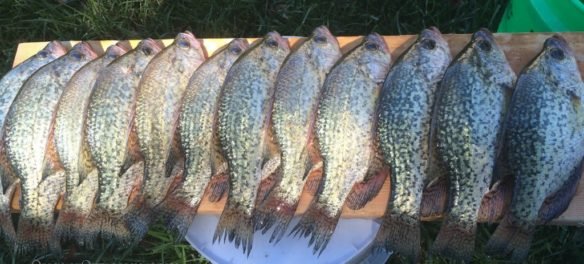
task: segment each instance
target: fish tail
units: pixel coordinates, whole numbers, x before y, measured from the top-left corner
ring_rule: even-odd
[[[129,206],[131,209],[123,216],[125,224],[126,222],[130,233],[133,238],[132,244],[135,244],[141,240],[145,237],[148,231],[150,226],[154,220],[155,211],[151,207],[147,206],[143,203],[141,208],[136,205]]]
[[[221,216],[213,238],[213,243],[218,240],[224,240],[227,238],[229,242],[234,242],[237,249],[241,244],[243,252],[249,256],[252,248],[254,229],[252,216],[245,213],[242,209],[232,206],[228,203]]]
[[[420,224],[419,219],[404,215],[397,215],[389,213],[383,219],[383,221],[374,241],[372,251],[376,254],[380,253],[385,254],[395,252],[415,263],[419,262],[420,250]]]
[[[79,232],[80,227],[82,227],[87,216],[84,214],[65,205],[61,210],[58,217],[54,230],[55,236],[59,241],[64,241],[72,239],[77,239]]]
[[[313,245],[313,254],[319,253],[318,255],[322,254],[328,243],[337,225],[341,210],[338,208],[332,216],[323,206],[319,206],[318,202],[312,205],[299,222],[292,230],[289,234],[299,235],[305,237],[311,236],[309,242],[309,246]]]
[[[527,225],[521,225],[512,215],[507,215],[501,222],[489,240],[484,251],[489,255],[507,255],[511,254],[512,261],[516,262],[520,262],[524,261],[528,254],[533,234],[533,227],[524,227]]]
[[[278,195],[280,189],[276,189],[260,207],[256,211],[254,214],[254,219],[255,229],[258,230],[262,229],[262,233],[265,234],[273,225],[275,227],[269,241],[271,243],[278,243],[284,235],[294,215],[298,204],[298,200],[287,200]]]
[[[53,228],[52,224],[40,223],[31,219],[22,217],[19,219],[16,237],[16,241],[14,251],[16,255],[24,256],[33,253],[37,255],[48,253],[52,253],[56,255],[60,255],[62,251],[59,242],[53,238]]]
[[[452,221],[448,218],[446,218],[430,250],[434,254],[443,256],[455,260],[459,260],[467,263],[471,261],[474,250],[475,240],[476,222],[468,223],[460,223]]]
[[[175,233],[177,241],[181,241],[185,236],[195,216],[196,212],[198,208],[198,203],[197,205],[193,205],[186,200],[178,196],[172,195],[166,199],[160,207],[161,214],[167,229],[172,231]]]
[[[108,210],[96,208],[84,222],[83,228],[79,233],[79,238],[88,248],[93,248],[93,244],[97,241],[98,237],[105,241],[112,241],[121,245],[130,245],[134,241],[124,217],[120,213],[108,211]]]
[[[6,246],[8,246],[11,251],[13,246],[16,239],[16,232],[15,232],[11,216],[9,205],[3,201],[0,210],[0,239],[4,241]],[[5,197],[0,198],[1,199]]]

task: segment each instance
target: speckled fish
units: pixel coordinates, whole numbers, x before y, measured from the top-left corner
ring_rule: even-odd
[[[139,81],[147,65],[162,48],[158,43],[151,39],[145,39],[140,42],[135,49],[129,51],[109,64],[98,76],[88,105],[85,129],[85,140],[88,146],[91,158],[98,170],[98,193],[93,211],[84,223],[83,230],[86,242],[91,244],[99,234],[103,239],[114,239],[118,241],[131,241],[128,227],[122,218],[128,205],[129,196],[133,186],[142,182],[141,174],[126,171],[136,169],[142,158],[140,154],[133,128],[136,97]]]
[[[276,226],[269,241],[279,241],[283,236],[296,210],[301,193],[308,175],[319,170],[322,164],[316,145],[313,141],[314,137],[313,129],[319,100],[325,78],[333,66],[342,55],[338,42],[325,25],[314,29],[312,36],[291,53],[278,74],[272,118],[274,136],[281,151],[282,177],[280,184],[271,191],[270,195],[256,211],[255,222],[256,228],[263,229],[264,233],[274,225]],[[309,184],[318,185],[318,180]],[[316,189],[314,185],[311,189]]]
[[[270,133],[270,118],[277,74],[290,51],[287,41],[276,32],[270,32],[262,40],[257,42],[238,59],[228,73],[224,84],[218,117],[218,130],[222,152],[228,163],[229,189],[226,206],[222,213],[212,241],[228,238],[230,242],[234,242],[237,249],[241,245],[244,253],[249,254],[252,248],[254,228],[253,217],[260,181],[271,173],[267,167],[279,166],[279,153],[271,140]]]
[[[323,159],[323,184],[321,192],[312,203],[292,232],[305,237],[311,236],[309,245],[313,246],[313,253],[321,254],[326,247],[335,229],[345,201],[349,204],[354,203],[364,204],[379,189],[383,182],[374,181],[370,187],[365,189],[364,195],[353,197],[349,195],[353,187],[363,182],[367,182],[369,177],[378,173],[381,167],[377,148],[376,124],[378,99],[382,85],[390,66],[391,56],[385,42],[380,35],[373,33],[365,38],[362,44],[349,53],[340,63],[335,66],[327,78],[324,85],[324,92],[319,105],[316,126],[316,133]]]
[[[201,43],[189,31],[177,35],[174,42],[158,54],[149,64],[145,70],[139,85],[136,108],[136,128],[140,150],[144,157],[145,164],[144,179],[140,206],[140,215],[132,216],[130,221],[134,232],[138,238],[146,234],[150,222],[154,220],[153,209],[159,205],[167,194],[170,186],[174,180],[170,174],[176,163],[183,159],[178,144],[177,130],[180,106],[190,78],[193,73],[205,60],[206,56]]]
[[[75,73],[67,85],[60,100],[56,116],[54,137],[57,154],[66,174],[65,200],[59,215],[55,229],[56,237],[64,239],[77,238],[84,221],[91,211],[98,188],[98,174],[89,155],[89,149],[83,140],[84,136],[84,127],[89,99],[99,73],[112,61],[126,52],[125,48],[119,45],[112,45],[106,49],[105,54],[85,65]]]
[[[490,254],[503,255],[510,255],[513,262],[524,262],[528,254],[535,226],[539,224],[544,224],[555,218],[565,211],[575,193],[582,170],[582,159],[584,155],[584,107],[581,100],[584,95],[584,87],[573,52],[564,38],[558,35],[554,35],[546,40],[542,51],[523,71],[518,80],[513,98],[505,133],[505,156],[508,160],[508,168],[515,179],[515,187],[510,209],[487,244],[486,252]]]
[[[447,69],[438,92],[432,131],[437,145],[437,158],[443,166],[449,180],[450,195],[448,209],[440,231],[431,249],[432,253],[458,260],[470,261],[474,250],[476,223],[483,196],[488,192],[501,143],[503,121],[510,99],[515,78],[515,74],[510,67],[503,52],[495,41],[493,36],[487,29],[482,29],[472,35],[471,40]]]
[[[227,164],[220,152],[216,130],[216,119],[222,85],[229,70],[234,62],[248,47],[248,42],[244,39],[235,39],[224,48],[218,51],[197,69],[190,79],[182,106],[179,121],[179,130],[181,138],[181,147],[185,155],[185,179],[165,200],[160,207],[165,213],[165,220],[169,229],[176,231],[179,238],[183,238],[192,222],[207,187],[210,188],[210,201],[218,201],[226,186],[226,172]]]
[[[21,211],[17,231],[17,241],[16,250],[20,253],[33,252],[37,254],[51,250],[58,251],[59,247],[58,242],[52,239],[54,223],[53,217],[54,209],[57,199],[64,188],[64,174],[56,156],[53,135],[53,125],[58,102],[67,83],[75,72],[84,65],[95,58],[96,54],[87,43],[81,42],[73,47],[67,54],[42,67],[37,71],[25,82],[10,108],[6,118],[4,140],[8,159],[21,183]]]
[[[66,53],[67,49],[59,41],[51,41],[42,50],[16,66],[0,79],[0,133],[3,133],[4,122],[5,118],[14,99],[25,81],[36,71],[43,66]],[[0,134],[0,202],[0,238],[4,238],[9,246],[13,245],[15,237],[15,231],[11,220],[10,207],[10,200],[13,191],[18,181],[11,168],[6,158],[3,141],[1,143],[2,134]]]
[[[385,81],[379,107],[379,115],[378,132],[380,140],[380,147],[386,163],[391,165],[391,191],[388,207],[382,220],[382,224],[374,243],[377,250],[382,249],[387,253],[392,252],[397,253],[414,261],[418,259],[420,247],[420,209],[423,189],[432,178],[435,171],[431,169],[430,154],[434,147],[429,143],[432,112],[435,99],[434,95],[441,79],[451,60],[450,50],[448,45],[437,28],[432,27],[421,32],[416,41],[397,61],[390,71]]]

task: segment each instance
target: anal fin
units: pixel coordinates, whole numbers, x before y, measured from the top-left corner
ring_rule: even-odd
[[[584,158],[578,166],[570,176],[566,182],[554,193],[546,198],[540,208],[538,217],[540,222],[543,224],[548,222],[562,214],[568,207],[577,189],[578,183],[580,179],[584,169]]]
[[[389,170],[387,168],[383,168],[377,171],[370,172],[363,181],[354,185],[346,200],[346,204],[350,209],[354,210],[358,210],[362,208],[371,200],[377,195],[384,183],[389,174]]]
[[[435,219],[442,216],[446,210],[446,208],[448,203],[449,185],[447,177],[439,177],[433,179],[425,188],[423,192],[422,200],[421,205],[421,217],[427,219]]]

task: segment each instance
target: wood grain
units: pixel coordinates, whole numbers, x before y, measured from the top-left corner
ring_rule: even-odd
[[[504,51],[514,71],[518,73],[539,52],[546,38],[550,37],[553,33],[528,33],[524,34],[495,34],[497,41]],[[389,179],[387,179],[380,193],[361,210],[351,210],[345,207],[342,216],[348,218],[374,218],[381,217],[384,213],[389,195]],[[569,207],[564,213],[552,222],[552,224],[584,225],[584,184],[579,184],[576,195]],[[584,33],[563,33],[562,35],[567,39],[573,49],[580,68],[580,72],[584,76]],[[384,36],[394,59],[398,57],[415,39],[416,35],[404,35],[400,36]],[[43,48],[46,42],[19,43],[13,65],[16,65]],[[452,54],[457,54],[466,44],[471,36],[467,34],[444,34],[449,43]],[[224,197],[220,202],[210,203],[205,199],[198,210],[200,214],[219,214],[222,210],[226,199]],[[228,43],[232,39],[201,39],[208,54],[212,54],[218,49]],[[357,45],[362,37],[337,37],[345,53]],[[307,193],[302,193],[297,214],[305,213],[313,197]],[[99,53],[116,42],[112,40],[105,40],[101,41],[88,41]],[[19,211],[18,200],[13,198],[11,206],[14,211]],[[288,38],[291,45],[297,44],[301,38],[292,37]],[[124,41],[128,46],[135,47],[139,40]],[[79,41],[67,41],[62,42],[68,46],[73,45]],[[172,42],[172,39],[160,40],[166,45]],[[13,197],[19,197],[18,191]],[[250,43],[256,38],[249,38]],[[59,203],[56,207],[61,208]]]

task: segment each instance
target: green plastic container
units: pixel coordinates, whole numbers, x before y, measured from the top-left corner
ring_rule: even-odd
[[[511,0],[499,25],[498,32],[554,32],[577,31],[584,31],[584,0]]]

